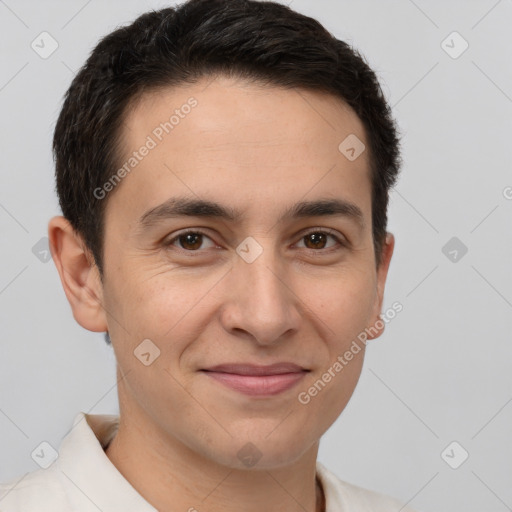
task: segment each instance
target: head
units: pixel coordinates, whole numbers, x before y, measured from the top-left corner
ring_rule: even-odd
[[[398,177],[399,155],[396,128],[374,72],[353,48],[329,34],[318,22],[277,3],[246,0],[192,0],[180,6],[146,14],[102,39],[71,83],[54,134],[57,189],[63,216],[51,220],[49,230],[52,252],[76,320],[88,330],[109,333],[123,379],[119,386],[121,412],[151,422],[159,433],[208,458],[230,466],[242,465],[237,451],[250,442],[262,452],[261,468],[287,464],[313,446],[346,406],[358,381],[365,347],[306,405],[296,397],[321,378],[361,333],[379,319],[387,273],[395,240],[386,230],[389,191]],[[258,365],[292,361],[303,370],[299,384],[273,396],[249,396],[226,386],[204,371],[220,364],[246,362]],[[284,410],[296,411],[275,430]],[[373,329],[371,337],[378,337],[383,329]]]

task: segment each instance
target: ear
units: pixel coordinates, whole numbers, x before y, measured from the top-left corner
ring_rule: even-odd
[[[381,261],[377,269],[377,285],[375,301],[372,316],[372,322],[367,330],[368,336],[368,340],[374,339],[378,337],[384,332],[385,324],[380,318],[382,308],[385,285],[389,267],[395,244],[395,239],[393,234],[388,232],[386,235],[386,239],[382,249],[382,256]]]
[[[103,332],[108,330],[106,319],[106,313],[103,307],[103,286],[101,282],[98,269],[90,252],[80,236],[75,232],[67,219],[62,216],[56,216],[51,219],[48,225],[48,235],[51,254],[59,274],[64,291],[69,302],[75,319],[85,329],[96,332]]]

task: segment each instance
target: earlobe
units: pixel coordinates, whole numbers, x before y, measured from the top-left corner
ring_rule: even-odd
[[[80,236],[73,229],[69,221],[62,216],[56,216],[51,219],[48,225],[48,235],[52,256],[61,280],[64,291],[72,309],[75,320],[84,328],[96,332],[102,332],[107,330],[106,314],[103,305],[103,287],[99,275],[98,269],[90,252]]]
[[[395,239],[393,234],[388,232],[386,235],[386,239],[382,249],[382,256],[380,264],[377,270],[376,294],[374,308],[372,315],[372,325],[367,330],[369,333],[368,338],[369,340],[377,338],[384,332],[385,324],[380,317],[382,311],[382,307],[385,287],[388,272],[395,245]]]

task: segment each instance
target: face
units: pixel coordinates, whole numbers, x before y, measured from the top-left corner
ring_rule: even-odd
[[[105,221],[103,311],[121,373],[126,377],[119,385],[121,414],[128,414],[140,425],[150,425],[156,437],[181,444],[204,458],[232,467],[243,467],[240,449],[261,453],[258,468],[272,468],[292,462],[313,447],[346,406],[359,379],[365,346],[338,373],[332,369],[361,332],[378,320],[392,244],[385,246],[386,263],[376,270],[371,221],[371,191],[368,150],[354,160],[342,153],[338,146],[352,133],[367,146],[363,125],[351,108],[329,95],[250,84],[218,77],[187,86],[147,94],[126,116],[123,131],[123,164],[133,158],[121,182],[108,194]],[[319,379],[325,384],[312,394],[307,392]],[[331,367],[331,379],[324,377]]]

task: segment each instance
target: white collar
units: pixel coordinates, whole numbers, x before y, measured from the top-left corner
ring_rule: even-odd
[[[98,510],[112,512],[158,512],[132,486],[112,463],[104,450],[115,435],[119,425],[119,415],[93,415],[80,412],[75,418],[72,426],[61,442],[58,459],[46,470],[36,471],[49,480],[52,472],[63,485],[62,489],[73,489],[73,492],[65,491],[75,510],[97,512]],[[341,480],[318,461],[316,465],[317,474],[323,488],[326,504],[326,512],[370,512],[378,508],[384,512],[394,510],[399,503],[388,496],[381,495]],[[407,506],[402,512],[415,512]]]

